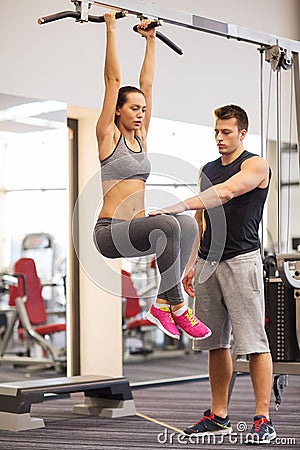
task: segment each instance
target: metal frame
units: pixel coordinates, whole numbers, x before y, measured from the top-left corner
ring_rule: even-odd
[[[254,44],[267,46],[277,44],[284,49],[294,52],[300,53],[300,42],[282,37],[257,31],[247,28],[227,23],[181,11],[178,11],[160,7],[156,4],[150,4],[140,0],[117,1],[113,0],[101,2],[97,1],[82,0],[82,3],[88,3],[94,5],[108,7],[115,9],[122,10],[126,9],[129,13],[139,17],[144,16],[157,19],[161,19],[165,22],[178,26],[192,29],[242,41]]]
[[[294,64],[293,62],[294,78],[294,87],[295,95],[296,117],[297,135],[298,137],[298,163],[300,168],[300,78],[299,57],[299,52],[294,52],[293,54]]]
[[[2,309],[0,307],[0,312],[2,312],[10,315],[7,328],[2,339],[0,339],[0,366],[3,364],[15,364],[29,367],[29,370],[33,370],[33,366],[37,366],[41,369],[54,367],[58,373],[62,372],[66,363],[65,358],[61,358],[59,355],[59,350],[52,347],[44,337],[37,333],[31,324],[28,315],[25,304],[27,300],[26,289],[26,280],[24,274],[16,274],[12,275],[8,274],[2,274],[0,278],[2,283],[8,286],[18,286],[20,278],[22,280],[23,290],[23,297],[17,297],[15,300],[15,306]],[[11,338],[12,339],[14,328],[19,318],[26,333],[26,340],[29,336],[35,344],[36,343],[49,354],[49,357],[41,357],[21,356],[6,354],[7,347]],[[25,345],[25,351],[27,348],[28,342]]]

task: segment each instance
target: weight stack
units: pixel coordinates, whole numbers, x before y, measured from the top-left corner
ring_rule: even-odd
[[[298,345],[296,334],[296,302],[294,298],[294,289],[285,285],[279,277],[271,277],[265,279],[265,327],[268,338],[273,361],[276,362],[295,362],[300,361],[300,351]]]

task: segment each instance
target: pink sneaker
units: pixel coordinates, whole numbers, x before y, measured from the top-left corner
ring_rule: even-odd
[[[196,317],[190,307],[181,315],[177,316],[174,314],[172,315],[176,324],[183,330],[188,337],[194,339],[199,340],[207,338],[211,335],[211,330]]]
[[[169,307],[165,307],[157,308],[153,305],[152,305],[149,310],[146,314],[146,318],[151,322],[157,325],[159,329],[172,338],[178,339],[180,338],[180,334],[176,326],[172,315]]]

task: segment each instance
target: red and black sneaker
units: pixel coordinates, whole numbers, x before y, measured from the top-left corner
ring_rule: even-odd
[[[245,441],[246,444],[268,444],[271,440],[275,439],[277,435],[274,427],[271,421],[261,414],[260,416],[255,416],[253,421],[253,425],[250,432],[247,435]]]
[[[232,433],[233,430],[231,426],[229,417],[228,416],[224,419],[221,418],[215,415],[209,409],[204,412],[203,417],[197,422],[194,425],[183,430],[185,434],[190,435],[198,435],[202,436],[205,435],[226,435]]]

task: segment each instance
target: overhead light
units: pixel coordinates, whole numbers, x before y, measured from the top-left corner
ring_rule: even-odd
[[[57,128],[65,125],[60,122],[48,120],[46,120],[36,117],[43,114],[65,110],[66,108],[66,104],[62,102],[54,101],[46,100],[48,101],[40,101],[32,102],[14,106],[1,111],[0,112],[0,121],[12,121],[22,123],[29,123],[38,126],[54,128]],[[36,118],[30,122],[29,118]]]

